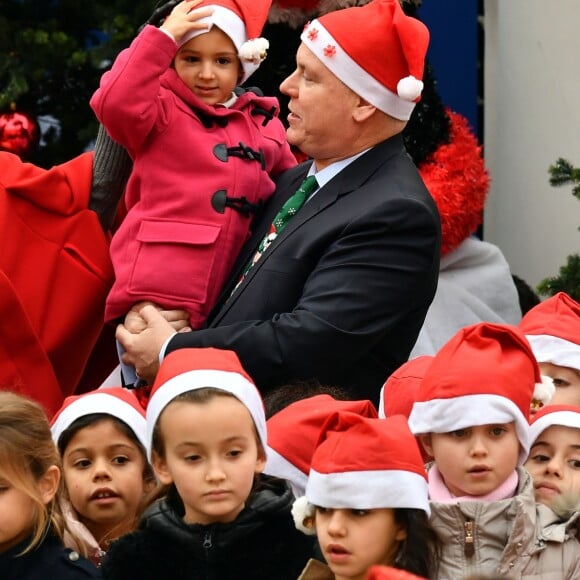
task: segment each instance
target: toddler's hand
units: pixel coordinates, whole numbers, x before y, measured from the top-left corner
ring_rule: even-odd
[[[160,28],[164,30],[172,36],[178,45],[181,45],[184,38],[193,31],[198,30],[208,30],[208,25],[204,22],[200,22],[200,20],[212,14],[214,10],[208,7],[195,10],[195,7],[200,4],[203,0],[185,0],[176,5]]]

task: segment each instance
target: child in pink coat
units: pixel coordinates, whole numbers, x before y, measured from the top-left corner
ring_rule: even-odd
[[[253,215],[274,191],[274,178],[297,163],[285,139],[285,129],[278,117],[278,100],[236,87],[246,81],[264,59],[269,42],[259,37],[272,0],[186,0],[177,5],[159,28],[149,25],[142,30],[128,49],[122,52],[102,78],[100,86],[91,99],[91,107],[112,138],[125,147],[135,164],[124,195],[128,213],[111,242],[111,253],[116,279],[107,300],[105,315],[107,321],[121,320],[136,304],[148,301],[167,309],[187,310],[191,328],[199,328],[216,302],[238,254],[248,236]]]

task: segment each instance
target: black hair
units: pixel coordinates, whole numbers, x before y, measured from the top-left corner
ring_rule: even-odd
[[[327,394],[338,400],[349,400],[353,398],[343,389],[339,387],[330,385],[323,385],[315,378],[303,380],[296,380],[274,388],[267,392],[263,397],[266,416],[268,419],[273,415],[291,404],[300,400],[323,394]]]
[[[405,508],[395,508],[395,521],[405,528],[407,534],[406,538],[401,544],[395,560],[394,567],[427,578],[435,578],[441,551],[438,538],[430,523],[426,513],[423,509]]]

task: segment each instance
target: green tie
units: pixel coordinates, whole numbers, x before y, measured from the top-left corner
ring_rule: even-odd
[[[312,175],[306,178],[302,183],[299,188],[286,202],[275,217],[272,224],[270,232],[263,241],[261,245],[262,245],[272,232],[273,227],[277,236],[280,233],[286,225],[289,220],[296,214],[311,194],[318,186],[315,176]]]
[[[258,261],[262,254],[292,218],[304,204],[313,191],[317,189],[318,184],[314,175],[306,178],[301,184],[299,188],[284,204],[275,217],[270,227],[269,231],[262,240],[257,250],[250,260],[247,264],[234,290],[238,287],[254,264]]]

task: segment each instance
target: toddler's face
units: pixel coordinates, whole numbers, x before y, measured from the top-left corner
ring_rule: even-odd
[[[541,374],[549,377],[553,380],[556,390],[554,395],[548,404],[551,405],[580,405],[580,371],[572,368],[551,364],[553,363],[539,363]]]
[[[406,537],[406,530],[396,521],[394,510],[389,508],[365,510],[347,509],[333,509],[317,507],[315,516],[317,536],[323,554],[336,579],[362,579],[370,566],[374,564],[393,565],[399,545]]]
[[[174,66],[177,73],[184,83],[191,89],[193,93],[208,105],[213,105],[226,102],[231,96],[233,90],[241,78],[241,67],[236,48],[230,38],[218,28],[214,26],[209,32],[196,36],[183,45],[175,57]]]
[[[520,450],[520,446],[514,422],[503,424],[490,424],[460,429],[446,433],[432,433],[419,437],[427,453],[432,456],[449,491],[456,496],[470,495],[481,496],[488,494],[504,483],[517,466]]]
[[[580,498],[580,430],[575,428],[560,426],[551,426],[541,433],[533,444],[525,466],[532,476],[536,495],[536,501],[549,505],[563,495],[569,495]]]

